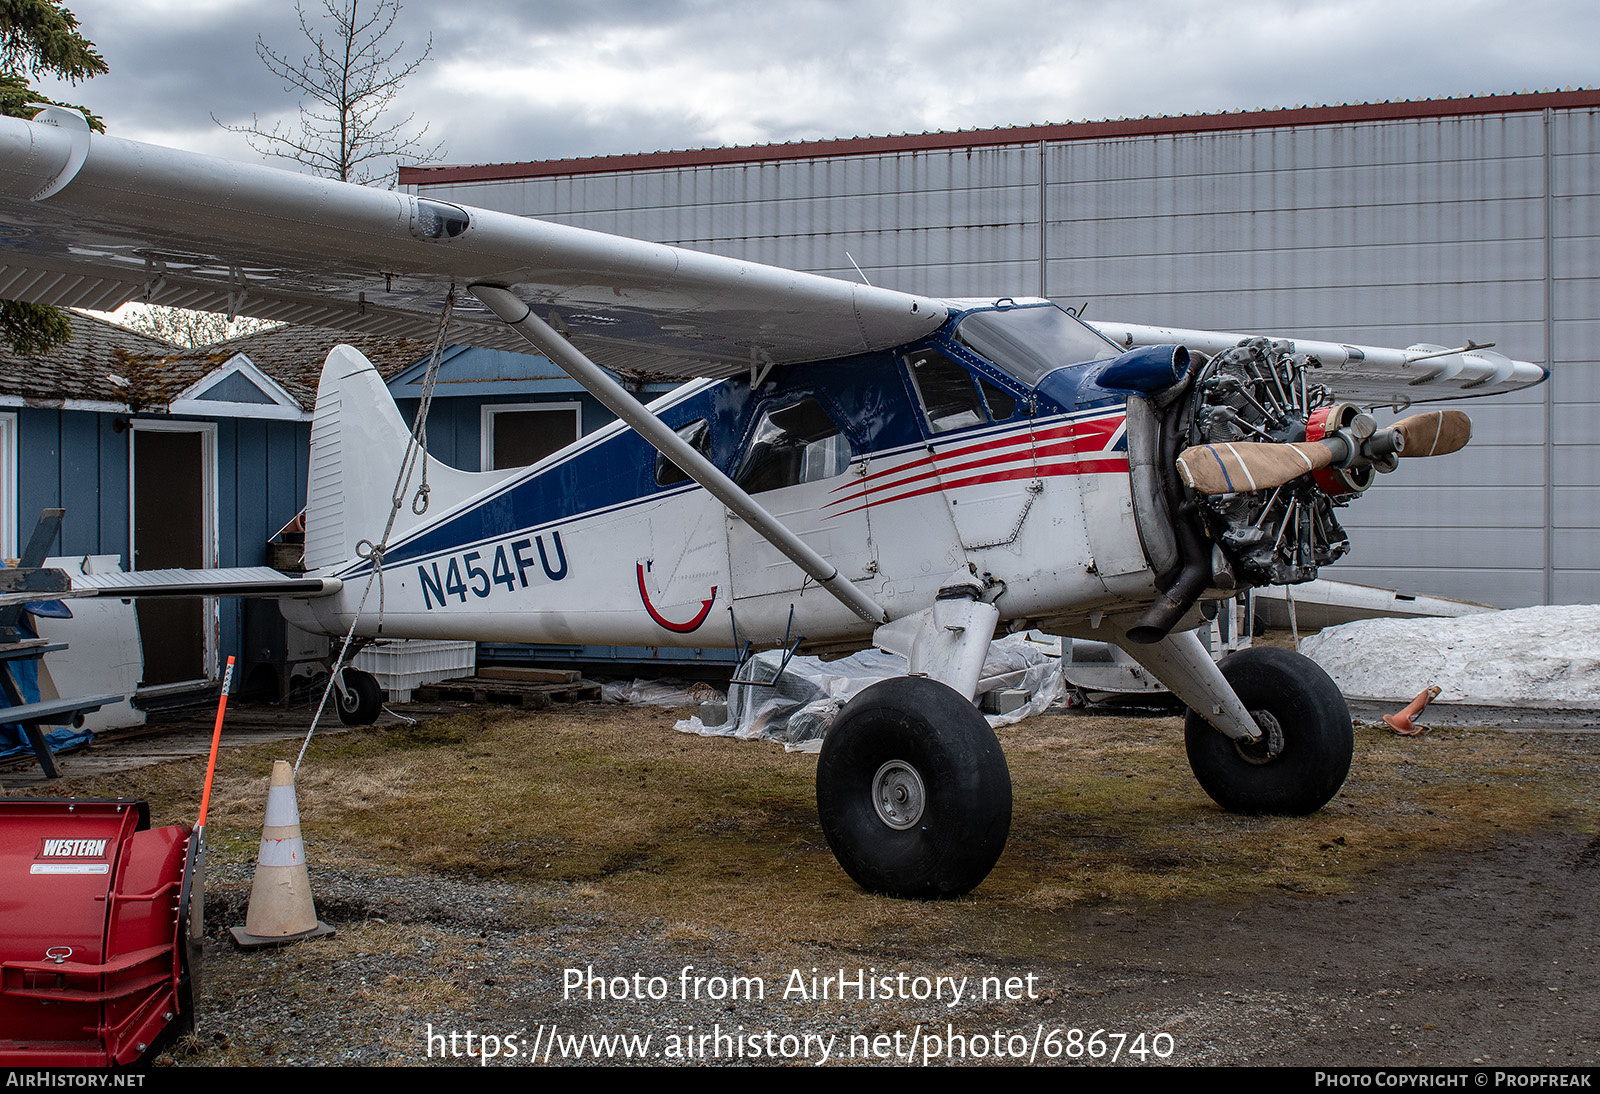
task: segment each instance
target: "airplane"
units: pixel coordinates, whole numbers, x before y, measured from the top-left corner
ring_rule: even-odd
[[[1422,412],[1380,429],[1365,408],[1502,393],[1545,380],[1546,369],[1478,345],[1382,347],[1082,320],[1046,299],[939,299],[92,134],[75,111],[46,107],[33,122],[0,117],[0,298],[109,310],[131,299],[311,325],[521,350],[552,359],[616,414],[618,420],[528,468],[466,473],[422,452],[375,370],[349,346],[329,354],[317,393],[305,517],[307,575],[284,608],[299,626],[348,641],[335,670],[341,717],[371,722],[382,697],[374,678],[344,666],[345,653],[372,639],[417,638],[849,651],[874,645],[906,656],[908,675],[870,686],[843,709],[822,744],[815,785],[821,826],[843,869],[866,890],[912,898],[952,897],[976,888],[1002,854],[1011,823],[1011,782],[999,742],[972,702],[986,648],[995,635],[1031,629],[1116,643],[1186,704],[1185,747],[1197,781],[1225,810],[1309,815],[1339,792],[1353,759],[1352,719],[1337,686],[1311,661],[1285,649],[1249,648],[1215,664],[1193,630],[1218,602],[1248,587],[1308,582],[1349,548],[1337,514],[1402,459],[1455,452],[1470,438],[1470,420],[1455,409]],[[645,406],[618,379],[688,381]]]

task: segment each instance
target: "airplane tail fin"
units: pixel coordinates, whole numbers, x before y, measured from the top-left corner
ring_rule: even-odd
[[[321,374],[312,428],[306,512],[305,564],[308,570],[339,566],[359,557],[358,544],[376,543],[383,539],[410,433],[379,373],[361,353],[345,344],[331,350]],[[427,456],[428,503],[423,514],[413,512],[413,498],[422,480],[421,467],[414,468],[390,534],[390,541],[437,518],[515,471],[462,472]]]

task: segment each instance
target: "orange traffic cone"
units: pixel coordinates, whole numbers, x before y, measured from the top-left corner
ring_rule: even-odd
[[[1396,714],[1383,716],[1382,721],[1398,734],[1407,735],[1418,735],[1423,732],[1424,727],[1415,725],[1413,720],[1433,699],[1437,698],[1442,690],[1437,686],[1430,686],[1422,692],[1405,708]]]
[[[333,934],[333,928],[317,919],[311,892],[293,782],[293,770],[286,761],[275,761],[271,775],[266,815],[245,925],[230,929],[237,944],[244,948],[279,944]]]

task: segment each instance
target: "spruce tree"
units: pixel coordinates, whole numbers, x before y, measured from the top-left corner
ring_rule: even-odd
[[[50,0],[0,0],[0,114],[31,119],[38,110],[29,104],[52,102],[30,87],[29,80],[48,74],[73,84],[109,70],[91,42],[79,33],[77,18],[63,6]],[[17,354],[38,355],[71,338],[72,330],[64,313],[53,307],[17,301],[0,301],[0,336]],[[82,107],[71,107],[83,111],[93,129],[104,132],[103,121]]]

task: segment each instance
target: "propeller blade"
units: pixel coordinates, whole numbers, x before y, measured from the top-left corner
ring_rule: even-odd
[[[1403,457],[1445,455],[1457,451],[1466,445],[1471,438],[1472,424],[1467,414],[1457,410],[1439,410],[1409,416],[1388,427],[1404,436],[1404,444],[1399,454]]]
[[[1178,470],[1185,483],[1200,494],[1213,495],[1250,492],[1276,487],[1345,458],[1352,442],[1342,434],[1331,444],[1322,440],[1294,443],[1238,442],[1192,446],[1178,456]],[[1471,437],[1471,420],[1465,413],[1451,409],[1411,415],[1388,428],[1402,439],[1398,454],[1407,457],[1451,454],[1463,447]],[[1393,445],[1370,448],[1368,442],[1359,442],[1369,462],[1386,452],[1393,454]],[[1383,440],[1382,433],[1370,443]]]
[[[1234,442],[1219,444],[1199,445],[1188,448],[1177,459],[1178,469],[1185,483],[1199,493],[1209,495],[1250,492],[1274,488],[1301,476],[1329,465],[1334,459],[1333,449],[1321,442],[1278,443],[1258,442]]]

